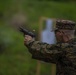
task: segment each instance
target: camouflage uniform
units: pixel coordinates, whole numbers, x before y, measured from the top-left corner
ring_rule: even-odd
[[[56,75],[76,75],[76,49],[75,51],[76,47],[75,39],[72,39],[71,42],[67,43],[65,43],[59,44],[61,43],[54,44],[50,44],[44,43],[37,41],[30,41],[26,43],[27,48],[28,48],[30,53],[32,54],[32,58],[47,62],[51,63],[55,63],[57,66],[57,70]]]

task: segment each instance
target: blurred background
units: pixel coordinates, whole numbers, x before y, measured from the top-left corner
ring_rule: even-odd
[[[22,34],[18,31],[18,27],[20,26],[24,26],[26,28],[31,30],[31,31],[35,30],[35,34],[39,35],[38,34],[39,28],[39,21],[41,17],[54,18],[67,19],[72,20],[76,22],[76,4],[75,0],[0,0],[0,75],[36,75],[37,61],[33,59],[31,59],[31,55],[28,51],[26,47],[24,45],[24,38]],[[48,63],[43,63],[42,65],[41,63],[40,75],[51,75],[51,65]],[[39,38],[37,37],[36,37],[37,39]]]

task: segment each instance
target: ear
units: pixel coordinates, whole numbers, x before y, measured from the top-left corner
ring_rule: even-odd
[[[63,34],[63,40],[64,42],[68,42],[69,40],[69,39],[68,35]]]

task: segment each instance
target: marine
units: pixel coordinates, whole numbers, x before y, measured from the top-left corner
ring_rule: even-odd
[[[68,20],[56,20],[56,26],[55,33],[57,41],[57,43],[55,44],[48,44],[43,42],[37,41],[29,35],[25,35],[24,41],[24,45],[28,48],[29,52],[32,54],[32,58],[34,59],[43,61],[48,63],[52,63],[56,64],[57,68],[56,66],[56,75],[76,75],[76,46],[75,31],[75,27],[76,23],[72,21]]]

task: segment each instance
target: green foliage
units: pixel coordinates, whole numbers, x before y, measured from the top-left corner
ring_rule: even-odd
[[[20,10],[15,10],[17,9],[16,6],[19,6],[15,3],[13,2],[16,0],[1,0],[0,3],[0,12],[3,13],[4,16],[3,19],[0,18],[1,19],[0,24],[0,44],[3,49],[3,51],[4,52],[0,53],[0,75],[35,75],[36,71],[36,60],[32,60],[31,57],[31,56],[27,49],[24,45],[23,42],[24,38],[23,38],[22,34],[21,34],[16,30],[10,27],[6,21],[10,21],[11,15],[16,13]],[[29,22],[29,26],[27,26],[31,29],[35,29],[37,34],[38,32],[39,24],[39,20],[41,16],[52,18],[55,18],[68,19],[76,21],[76,11],[75,6],[76,8],[76,3],[74,2],[67,2],[69,3],[63,2],[55,2],[51,1],[49,2],[46,0],[42,2],[38,0],[34,2],[35,1],[25,1],[21,0],[23,1],[20,5],[24,13],[25,12],[27,14]],[[41,69],[41,75],[50,75],[50,70],[51,70],[49,66],[51,65],[49,64],[42,64]]]

